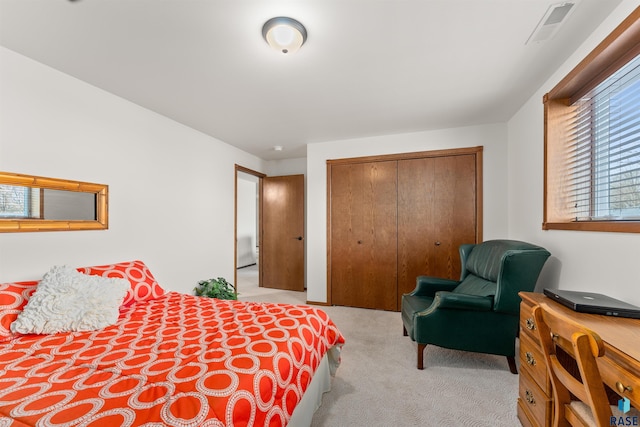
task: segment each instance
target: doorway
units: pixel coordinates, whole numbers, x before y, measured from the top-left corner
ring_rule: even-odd
[[[261,187],[264,174],[236,165],[235,170],[235,256],[234,285],[237,292],[247,296],[258,291],[260,284],[260,263],[261,209]]]
[[[271,288],[298,291],[305,291],[304,192],[304,175],[293,175],[268,177],[264,174],[236,165],[235,172],[235,227],[234,231],[235,245],[235,257],[234,282],[237,292],[245,295],[263,292],[263,288]]]
[[[261,263],[260,274],[260,285],[269,288],[303,292],[305,288],[305,253],[304,230],[304,175],[273,176],[262,178],[261,198],[262,208],[261,244],[260,259]]]

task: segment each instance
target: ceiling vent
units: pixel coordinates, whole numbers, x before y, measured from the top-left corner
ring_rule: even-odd
[[[575,6],[575,2],[564,2],[562,3],[554,4],[550,6],[528,39],[525,44],[542,42],[552,38],[566,20],[573,10]]]

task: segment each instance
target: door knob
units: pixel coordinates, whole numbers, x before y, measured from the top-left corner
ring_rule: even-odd
[[[435,246],[440,246],[441,244],[441,242],[440,241],[436,241],[435,244]]]
[[[299,236],[295,238],[298,240],[301,241],[303,240],[303,237],[301,236]]]

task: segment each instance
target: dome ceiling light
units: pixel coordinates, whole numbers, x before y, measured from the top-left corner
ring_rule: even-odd
[[[268,44],[275,49],[285,54],[297,51],[305,42],[307,38],[307,32],[304,26],[298,21],[292,18],[286,17],[275,17],[268,20],[264,25],[262,29],[262,33],[263,37]]]

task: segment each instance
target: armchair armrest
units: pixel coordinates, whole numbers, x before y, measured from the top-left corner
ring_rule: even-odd
[[[459,281],[428,276],[418,276],[416,280],[416,288],[408,295],[417,296],[421,296],[434,297],[437,291],[451,291],[457,287],[460,283]]]
[[[491,311],[493,304],[493,297],[479,296],[441,291],[436,293],[434,300],[429,310],[436,309],[453,309],[477,311]]]

